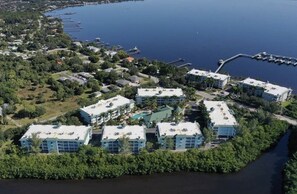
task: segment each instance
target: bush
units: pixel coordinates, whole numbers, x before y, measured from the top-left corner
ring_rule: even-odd
[[[281,121],[273,120],[269,123],[261,123],[253,130],[248,130],[248,126],[243,126],[241,135],[215,149],[204,151],[196,149],[192,149],[182,153],[176,153],[164,150],[157,150],[150,153],[144,150],[138,155],[113,155],[109,154],[101,148],[97,147],[87,146],[81,147],[78,153],[68,153],[60,155],[50,154],[52,155],[40,155],[14,154],[6,155],[0,162],[0,178],[29,178],[52,179],[72,179],[95,178],[111,178],[123,175],[139,175],[166,172],[185,171],[213,172],[218,173],[226,173],[238,171],[254,160],[264,151],[274,144],[287,129],[287,124]]]
[[[296,141],[297,133],[297,127],[294,127],[291,131],[291,133],[289,139],[289,145],[288,143],[289,148],[289,152],[291,156],[289,161],[286,164],[286,166],[284,170],[284,189],[286,194],[293,194],[297,193],[297,145]]]
[[[30,106],[32,107],[22,109],[14,116],[17,118],[26,118],[26,117],[30,118],[34,118],[39,117],[45,114],[46,112],[45,108],[40,106]]]

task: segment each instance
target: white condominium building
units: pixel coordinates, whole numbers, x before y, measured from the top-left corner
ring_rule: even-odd
[[[232,110],[229,109],[225,101],[204,101],[204,104],[207,111],[209,115],[209,120],[208,127],[213,130],[217,137],[218,138],[227,138],[232,137],[236,135],[236,129],[238,125],[238,124],[233,114]]]
[[[243,90],[252,95],[254,95],[262,98],[268,101],[282,102],[287,100],[291,95],[292,93],[292,89],[284,87],[277,85],[272,84],[268,82],[265,82],[254,79],[248,78],[247,78],[239,83],[239,84],[243,89]]]
[[[29,151],[31,150],[32,140],[32,135],[35,134],[42,142],[40,146],[42,152],[50,153],[53,152],[73,152],[77,151],[79,147],[83,145],[87,145],[92,135],[92,128],[89,126],[76,126],[54,125],[30,125],[26,133],[20,138],[21,147]]]
[[[186,122],[176,123],[163,122],[157,124],[157,136],[159,144],[164,148],[168,148],[169,147],[167,139],[172,139],[173,141],[173,149],[177,150],[181,150],[200,147],[199,146],[203,144],[203,136],[200,129],[200,125],[197,123]]]
[[[221,74],[217,73],[214,73],[210,71],[204,71],[196,69],[193,69],[187,73],[187,78],[189,82],[202,83],[204,83],[208,85],[208,86],[212,86],[218,88],[223,89],[227,84],[230,80],[230,76],[228,75]]]
[[[101,146],[107,150],[112,153],[117,153],[121,151],[121,143],[120,139],[123,138],[128,138],[130,151],[133,153],[137,153],[141,150],[140,149],[145,147],[146,143],[146,134],[144,126],[134,125],[127,126],[123,125],[119,125],[121,126],[104,126],[103,131],[101,142]]]
[[[119,95],[118,95],[114,97],[106,100],[101,100],[97,103],[80,109],[80,113],[85,122],[89,123],[90,124],[95,124],[93,123],[101,124],[106,122],[110,120],[110,119],[114,119],[131,111],[134,107],[134,101]]]
[[[157,100],[158,105],[167,104],[173,104],[181,102],[185,100],[185,95],[182,90],[183,89],[177,88],[164,88],[159,87],[155,88],[138,88],[137,94],[136,97],[136,103],[139,104],[143,104],[146,100],[155,99]]]

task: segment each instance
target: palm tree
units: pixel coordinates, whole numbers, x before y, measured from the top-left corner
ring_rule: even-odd
[[[126,107],[125,106],[121,106],[120,109],[120,114],[124,114],[126,109]]]
[[[119,153],[123,154],[127,154],[131,153],[130,143],[129,142],[129,138],[124,135],[123,137],[118,139],[119,145]]]
[[[210,83],[211,89],[212,89],[215,83],[215,80],[211,77],[209,80],[209,85]]]
[[[213,78],[209,78],[209,77],[205,79],[204,82],[206,87],[210,87],[212,89],[215,82],[215,81]]]
[[[163,144],[164,148],[163,146],[164,149],[173,150],[174,148],[174,142],[173,138],[167,137],[165,137],[164,140],[164,146]]]
[[[31,142],[31,152],[34,153],[39,153],[41,152],[41,148],[40,148],[42,141],[39,137],[38,139],[38,134],[36,133],[32,133]]]

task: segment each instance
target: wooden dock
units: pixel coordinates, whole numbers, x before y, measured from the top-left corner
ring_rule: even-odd
[[[252,59],[253,57],[253,56],[245,54],[239,53],[241,54],[238,54],[229,58],[225,60],[219,60],[219,66],[217,70],[214,72],[217,73],[223,68],[225,64],[230,62],[238,58],[245,57],[243,58],[248,58]]]
[[[179,58],[178,59],[167,63],[167,65],[170,65],[181,62],[184,62],[184,60],[185,59]]]
[[[181,67],[191,66],[193,64],[191,63],[187,63],[179,65],[178,64],[177,68],[183,68]]]

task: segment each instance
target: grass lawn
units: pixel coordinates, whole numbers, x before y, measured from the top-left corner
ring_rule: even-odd
[[[52,74],[52,78],[56,80],[58,80],[60,77],[67,76],[65,77],[70,76],[72,75],[71,71],[63,71],[61,72],[60,72]]]
[[[282,108],[283,107],[286,107],[292,103],[294,101],[292,99],[281,103]]]
[[[63,102],[59,101],[57,101],[52,97],[54,93],[48,86],[44,86],[46,87],[38,87],[33,91],[30,87],[26,88],[23,89],[18,92],[18,97],[22,100],[22,104],[17,105],[17,109],[16,112],[17,112],[25,107],[25,106],[36,105],[44,107],[46,109],[46,113],[40,117],[32,119],[26,118],[21,119],[17,119],[13,118],[13,114],[9,116],[14,119],[18,124],[23,125],[29,124],[35,122],[44,122],[48,120],[53,120],[58,116],[62,115],[70,111],[76,110],[80,107],[77,103],[78,98],[83,97],[87,97],[87,94],[83,94],[80,96],[76,96],[68,98],[64,101]],[[43,98],[45,99],[45,103],[37,104],[37,98],[39,94],[43,94]]]
[[[17,126],[10,122],[9,123],[9,124],[5,125],[1,125],[0,127],[0,131],[3,130],[4,131],[8,129],[14,128]]]

